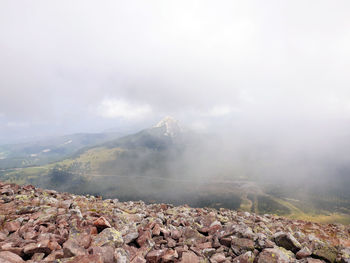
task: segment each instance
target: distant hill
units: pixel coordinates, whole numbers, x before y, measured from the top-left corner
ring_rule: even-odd
[[[108,133],[86,134],[83,133],[79,134],[75,134],[44,139],[31,142],[16,144],[0,145],[0,169],[20,168],[37,165],[43,165],[52,162],[61,160],[68,157],[79,149],[97,144],[120,137],[122,135],[118,133]]]
[[[197,134],[181,127],[177,121],[170,117],[167,117],[154,126],[136,133],[121,137],[104,134],[61,138],[54,143],[50,142],[35,145],[26,153],[40,152],[38,158],[42,165],[27,167],[21,166],[0,171],[0,180],[21,184],[30,183],[38,186],[81,194],[101,195],[107,198],[117,198],[121,200],[143,200],[147,202],[166,202],[180,205],[186,203],[196,207],[222,207],[258,213],[273,213],[290,217],[320,222],[340,222],[346,224],[350,223],[350,198],[348,188],[349,184],[345,171],[344,178],[332,176],[332,183],[314,182],[306,184],[302,181],[284,182],[283,177],[268,179],[251,176],[249,172],[251,167],[255,170],[259,168],[252,158],[244,159],[238,150],[238,159],[233,158],[232,152],[222,151],[223,146],[226,142],[212,135]],[[60,160],[48,162],[43,156],[52,154],[61,147],[61,155],[53,155],[51,161],[60,156]]]

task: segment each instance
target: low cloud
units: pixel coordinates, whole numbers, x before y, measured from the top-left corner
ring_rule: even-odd
[[[104,99],[98,108],[98,114],[104,118],[120,118],[129,120],[133,120],[143,118],[152,113],[152,108],[148,105],[135,105],[131,104],[124,100],[120,99]]]

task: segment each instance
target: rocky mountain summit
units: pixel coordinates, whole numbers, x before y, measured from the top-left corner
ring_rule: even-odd
[[[146,204],[142,202],[120,202],[115,199],[104,200],[94,196],[81,196],[37,188],[31,185],[22,186],[0,182],[0,263],[29,262],[76,262],[109,263],[176,262],[191,263],[202,262],[221,263],[225,262],[246,263],[280,263],[296,262],[305,263],[332,262],[350,263],[350,227],[338,224],[323,225],[299,220],[294,220],[272,215],[260,215],[224,209],[191,208],[187,206],[175,206],[167,204]]]

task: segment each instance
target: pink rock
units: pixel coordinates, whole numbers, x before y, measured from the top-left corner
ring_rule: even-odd
[[[140,256],[136,256],[130,263],[146,263],[147,262],[145,258],[144,260],[144,258]]]
[[[75,240],[70,239],[64,243],[63,246],[63,250],[65,257],[80,256],[82,256],[88,253],[86,251],[83,247],[79,246],[78,242]]]
[[[95,255],[100,255],[102,258],[104,263],[114,263],[114,248],[110,246],[104,246],[102,247],[93,247],[89,249],[89,253]]]
[[[165,251],[163,250],[152,250],[154,251],[150,251],[146,256],[146,258],[147,262],[154,263],[159,263],[161,261],[162,255],[163,255]]]
[[[139,236],[136,241],[140,247],[144,246],[145,243],[152,238],[151,235],[151,231],[149,230],[145,230],[147,231],[144,231],[140,233],[139,232]]]
[[[234,258],[232,262],[235,263],[249,263],[254,262],[255,256],[251,251],[250,251],[246,252],[246,253],[239,256],[235,258]]]
[[[168,249],[163,255],[162,258],[162,262],[174,262],[177,257],[178,259],[178,256],[177,251],[172,249]]]
[[[225,261],[226,259],[225,254],[223,253],[217,253],[213,255],[210,259],[211,262],[214,263],[221,263]]]
[[[41,253],[48,254],[52,251],[53,245],[52,247],[49,240],[44,240],[37,243],[32,243],[27,245],[23,248],[23,252],[28,255],[32,255],[36,253]],[[58,245],[56,241],[55,244],[56,242],[55,246],[56,248],[56,244]]]
[[[152,231],[152,234],[156,236],[159,236],[161,231],[160,228],[159,224],[155,224],[155,225]]]
[[[17,231],[20,227],[21,225],[19,221],[9,221],[11,222],[6,222],[4,225],[4,229],[5,229],[9,232],[11,233]]]
[[[110,228],[111,226],[109,222],[108,223],[107,219],[102,216],[103,217],[101,217],[97,219],[93,222],[93,225],[96,226],[99,231],[101,231],[106,228]]]
[[[54,251],[45,258],[44,261],[51,262],[57,260],[55,259],[59,259],[64,258],[64,253],[62,249],[60,250],[58,250]]]
[[[83,255],[81,256],[76,256],[71,259],[68,261],[65,262],[67,263],[104,263],[102,257],[99,255]]]
[[[22,258],[19,256],[11,252],[7,251],[1,251],[0,254],[0,262],[7,263],[20,263],[24,262]]]
[[[179,262],[184,263],[199,263],[199,258],[195,253],[191,252],[183,252],[182,255],[181,261]]]

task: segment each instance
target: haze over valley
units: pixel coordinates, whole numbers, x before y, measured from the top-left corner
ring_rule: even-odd
[[[196,207],[226,208],[262,214],[273,214],[325,223],[350,223],[350,52],[350,3],[346,1],[267,1],[181,1],[101,1],[50,1],[38,0],[27,2],[4,0],[0,5],[0,181],[24,184],[66,192],[153,203],[187,204]]]

